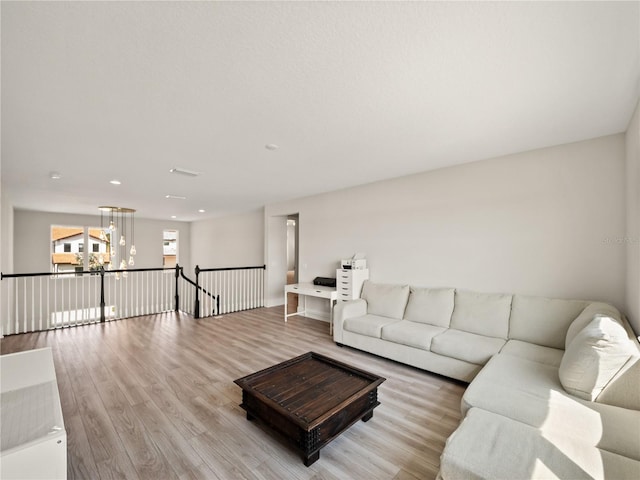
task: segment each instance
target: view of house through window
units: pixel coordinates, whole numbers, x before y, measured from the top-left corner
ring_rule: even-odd
[[[174,230],[163,230],[163,267],[167,268],[171,268],[175,267],[177,263],[178,253],[178,231]]]
[[[67,226],[51,226],[51,272],[80,272],[84,270],[98,270],[102,265],[107,269],[111,265],[112,255],[111,239],[112,233],[109,229],[97,227]]]

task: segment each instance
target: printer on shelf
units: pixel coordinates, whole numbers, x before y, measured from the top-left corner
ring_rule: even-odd
[[[341,259],[341,268],[344,269],[363,270],[367,268],[365,255],[362,253],[356,253],[352,258],[346,259]]]

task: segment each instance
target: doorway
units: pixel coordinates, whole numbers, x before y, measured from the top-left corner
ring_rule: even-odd
[[[297,214],[287,216],[286,228],[287,228],[286,236],[287,252],[287,271],[286,284],[293,284],[298,283],[298,236],[298,230],[299,216]],[[287,311],[293,312],[297,311],[298,303],[298,295],[293,294],[289,294],[287,300]]]
[[[295,220],[295,228],[292,235],[294,253],[290,256],[294,259],[291,277],[292,283],[299,283],[301,276],[299,260],[300,256],[300,221],[298,212],[290,214],[270,215],[265,220],[265,262],[267,269],[265,273],[265,306],[270,307],[283,305],[286,300],[284,294],[284,288],[288,281],[289,273],[287,238],[288,224],[289,219]]]

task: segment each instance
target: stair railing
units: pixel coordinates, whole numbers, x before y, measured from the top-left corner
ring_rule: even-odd
[[[196,279],[195,317],[200,319],[204,316],[218,315],[257,308],[264,306],[264,274],[266,265],[256,266],[220,268],[210,268],[202,269],[198,266],[195,267]],[[200,291],[207,294],[200,299]]]
[[[196,318],[215,316],[264,306],[264,266],[217,268],[195,268],[195,281],[185,276],[183,267],[176,264],[175,268],[144,268],[121,270],[93,270],[85,271],[5,274],[0,272],[0,335],[31,332],[166,312],[171,310],[184,312]]]

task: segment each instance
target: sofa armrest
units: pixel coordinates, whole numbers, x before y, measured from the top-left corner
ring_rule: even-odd
[[[335,342],[339,343],[343,343],[343,324],[346,319],[366,315],[367,311],[367,302],[363,299],[357,299],[344,302],[338,302],[334,309],[333,316],[333,337]]]

